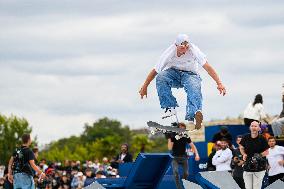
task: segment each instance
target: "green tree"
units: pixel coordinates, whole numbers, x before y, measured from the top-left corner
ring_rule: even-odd
[[[92,145],[90,145],[90,150],[89,150],[93,156],[91,157],[90,158],[90,159],[94,159],[96,158],[101,159],[104,157],[112,158],[114,156],[120,151],[120,146],[123,141],[123,138],[122,138],[117,135],[111,135],[113,136],[108,136],[104,138],[99,139],[92,143]]]
[[[103,138],[109,136],[115,135],[119,136],[124,139],[125,142],[129,143],[131,139],[131,132],[128,126],[126,126],[122,127],[121,123],[119,121],[115,120],[111,120],[105,117],[105,118],[100,119],[96,122],[91,125],[87,124],[85,124],[85,129],[81,137],[85,142],[92,142],[97,140],[98,139]]]
[[[152,151],[153,146],[155,145],[154,142],[154,141],[148,139],[147,135],[145,134],[138,134],[134,136],[133,135],[133,139],[131,143],[131,147],[130,152],[132,152],[134,156],[133,155],[134,159],[140,152],[145,151],[143,152],[148,152]]]
[[[40,154],[40,158],[44,158],[51,161],[77,160],[83,161],[88,160],[102,159],[104,157],[112,158],[120,152],[120,147],[122,143],[128,143],[130,146],[130,152],[136,157],[139,152],[144,148],[144,152],[163,152],[167,151],[167,140],[163,137],[159,137],[152,140],[148,139],[147,135],[144,130],[135,131],[131,131],[128,126],[123,126],[119,121],[106,118],[102,118],[92,124],[85,124],[85,128],[83,132],[80,136],[72,136],[68,138],[64,138],[59,140],[52,143],[44,150]]]
[[[0,164],[7,164],[8,161],[12,154],[15,149],[15,147],[20,145],[21,143],[21,136],[25,133],[31,133],[32,129],[29,125],[27,120],[23,118],[19,118],[13,115],[9,116],[11,117],[7,117],[5,116],[0,114]]]

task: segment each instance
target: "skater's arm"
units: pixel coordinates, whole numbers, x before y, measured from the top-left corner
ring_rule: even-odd
[[[145,95],[147,98],[147,88],[148,86],[155,77],[157,74],[156,70],[154,69],[152,69],[150,73],[148,75],[144,83],[139,92],[139,93],[141,97],[142,100]]]
[[[200,160],[200,157],[197,149],[193,142],[189,143],[189,144],[195,155],[195,160],[198,161]]]
[[[212,66],[207,62],[203,65],[203,67],[214,80],[215,81],[217,85],[217,88],[219,91],[221,95],[222,93],[223,97],[226,93],[225,85],[224,87],[218,75]]]

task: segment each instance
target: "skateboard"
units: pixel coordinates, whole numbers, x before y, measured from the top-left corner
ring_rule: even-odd
[[[193,130],[182,129],[184,128],[178,128],[174,126],[165,126],[161,125],[158,123],[152,121],[148,121],[147,123],[148,127],[153,128],[149,130],[152,135],[154,135],[159,132],[164,134],[167,133],[172,132],[176,133],[175,136],[176,140],[178,140],[183,137],[189,138],[190,137],[189,134],[198,130],[195,129]]]

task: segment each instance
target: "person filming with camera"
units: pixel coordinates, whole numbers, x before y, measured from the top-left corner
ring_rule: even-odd
[[[240,143],[240,151],[243,157],[244,163],[244,171],[243,176],[245,184],[245,188],[248,189],[261,189],[262,185],[263,179],[264,178],[267,165],[265,156],[267,156],[269,147],[267,141],[263,136],[259,134],[260,129],[260,123],[256,121],[253,121],[250,125],[250,133],[246,135],[244,135]]]

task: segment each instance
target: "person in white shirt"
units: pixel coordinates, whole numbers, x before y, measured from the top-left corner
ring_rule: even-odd
[[[151,70],[146,79],[139,92],[142,99],[145,95],[147,98],[147,87],[156,76],[156,87],[158,94],[161,108],[166,110],[162,118],[166,118],[177,114],[175,109],[178,105],[176,99],[172,94],[171,88],[183,88],[187,94],[187,102],[185,119],[191,122],[195,120],[195,125],[196,129],[201,129],[203,117],[202,110],[201,79],[199,73],[199,67],[203,67],[214,80],[220,93],[221,94],[226,95],[226,90],[215,70],[213,68],[208,62],[206,56],[197,46],[190,42],[188,35],[184,34],[179,34],[176,39],[175,42],[164,51],[155,67]]]
[[[230,166],[232,158],[233,157],[232,152],[228,147],[228,143],[227,139],[223,138],[220,141],[220,145],[221,149],[219,149],[213,157],[212,160],[212,164],[216,166],[216,171],[227,171],[231,170],[231,166]]]
[[[253,121],[257,121],[259,122],[263,119],[267,124],[268,122],[266,118],[267,117],[264,111],[263,103],[263,99],[261,94],[257,94],[255,97],[254,101],[253,103],[249,103],[244,111],[244,124],[249,127]]]
[[[268,144],[270,148],[268,149],[269,153],[267,156],[268,161],[269,165],[269,172],[268,170],[269,182],[270,184],[274,182],[279,179],[280,179],[284,180],[284,147],[276,145],[276,141],[274,137],[269,137],[268,142]]]

